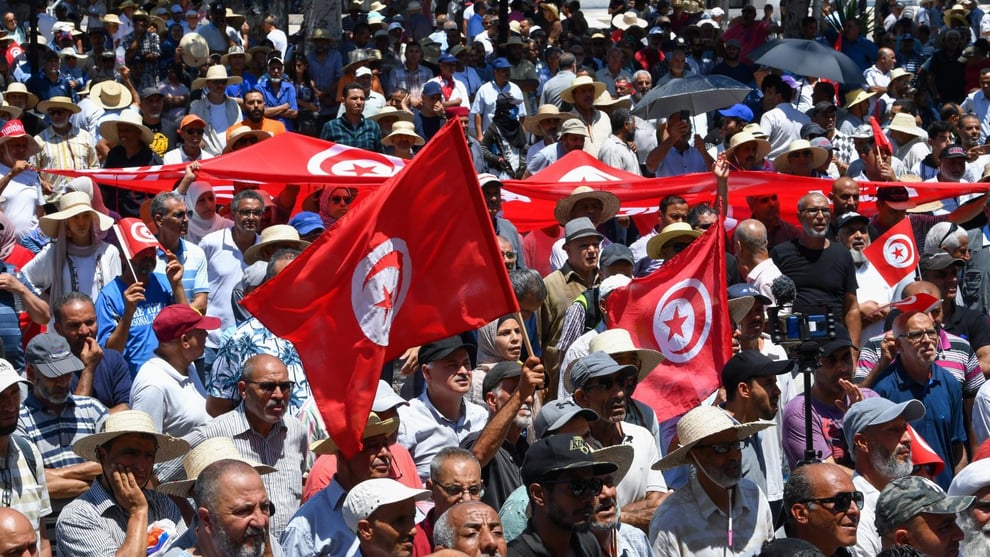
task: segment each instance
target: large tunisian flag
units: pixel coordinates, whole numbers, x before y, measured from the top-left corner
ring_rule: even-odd
[[[626,287],[613,292],[608,299],[608,315],[613,326],[629,330],[637,346],[659,350],[665,358],[636,389],[635,398],[650,405],[655,411],[659,422],[677,416],[693,408],[718,388],[722,366],[731,356],[731,329],[726,292],[726,280],[723,221],[720,216],[718,223],[712,226],[686,249],[649,275],[635,279]]]
[[[282,272],[241,301],[246,308],[277,335],[292,341],[299,353],[328,432],[347,457],[360,450],[362,435],[383,363],[408,348],[478,327],[518,308],[463,136],[456,122],[445,126],[416,157],[361,205],[351,210]]]
[[[888,284],[893,287],[906,277],[913,274],[920,260],[920,256],[916,246],[912,227],[908,218],[904,218],[885,233],[870,244],[863,252]]]

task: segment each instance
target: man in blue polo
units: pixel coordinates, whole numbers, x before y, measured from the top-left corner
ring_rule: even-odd
[[[265,101],[265,117],[279,120],[284,124],[287,131],[294,131],[293,123],[297,115],[298,109],[295,88],[291,82],[283,79],[284,64],[281,57],[273,53],[267,61],[268,73],[260,79],[255,89],[263,94]]]

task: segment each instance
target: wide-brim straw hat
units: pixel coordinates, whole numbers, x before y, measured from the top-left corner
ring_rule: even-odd
[[[403,136],[411,138],[415,146],[421,146],[425,144],[425,140],[416,133],[413,124],[409,122],[402,121],[394,123],[390,134],[381,140],[382,144],[386,146],[393,146],[396,138]]]
[[[577,88],[590,85],[594,86],[594,96],[597,100],[606,89],[605,83],[595,81],[591,76],[578,76],[573,80],[572,84],[561,92],[561,99],[569,103],[574,103],[573,91]]]
[[[756,159],[759,160],[765,159],[771,150],[771,144],[765,139],[757,137],[746,131],[740,131],[733,135],[731,139],[729,148],[725,150],[727,157],[740,145],[750,142],[756,142],[757,148]]]
[[[963,23],[967,23],[966,17],[969,15],[970,11],[963,4],[954,4],[950,9],[945,11],[943,15],[943,21],[946,26],[951,27],[951,22],[954,20],[958,20]]]
[[[186,498],[192,496],[192,490],[196,483],[198,477],[206,467],[221,460],[235,460],[243,462],[251,466],[261,475],[269,474],[277,471],[276,468],[246,459],[240,453],[229,437],[217,437],[207,439],[188,452],[183,459],[183,465],[187,479],[168,482],[159,485],[154,489],[163,494]]]
[[[88,58],[88,56],[84,54],[77,53],[75,49],[71,47],[67,47],[59,50],[59,57],[62,58],[68,57],[75,58],[78,60],[84,60]]]
[[[227,7],[225,10],[225,19],[228,25],[236,29],[239,29],[246,19],[246,16],[241,14],[235,13],[231,8]]]
[[[543,136],[543,131],[540,126],[541,122],[548,119],[559,119],[562,124],[565,121],[576,117],[573,113],[567,112],[561,112],[557,106],[553,104],[544,104],[539,107],[536,113],[526,118],[523,124],[524,129],[529,133],[538,136]]]
[[[317,28],[309,35],[308,40],[322,40],[333,41],[334,39],[325,28]]]
[[[90,88],[90,96],[97,104],[105,110],[116,110],[124,108],[133,103],[133,97],[129,90],[116,81],[109,80],[98,83]]]
[[[377,413],[371,412],[362,435],[362,439],[366,439],[382,435],[390,435],[399,429],[399,420],[396,418],[390,418],[385,420],[381,420]],[[332,438],[328,438],[312,443],[310,447],[311,451],[316,454],[336,454],[339,450],[339,448]]]
[[[862,89],[856,89],[845,94],[845,106],[847,109],[857,104],[865,101],[873,97],[876,93],[872,92],[868,92]]]
[[[205,77],[195,79],[192,84],[192,89],[199,89],[205,87],[208,81],[215,81],[224,80],[227,86],[234,85],[242,83],[243,79],[239,76],[232,76],[228,75],[226,68],[223,64],[220,64],[209,67]]]
[[[917,126],[915,118],[911,113],[899,113],[894,115],[888,127],[889,130],[901,132],[916,136],[916,137],[927,138],[927,133],[921,128]]]
[[[221,64],[225,66],[229,65],[229,60],[231,56],[244,56],[246,61],[248,55],[240,45],[232,45],[228,50],[226,54],[221,57]]]
[[[11,105],[5,101],[0,105],[0,113],[8,116],[4,119],[9,120],[18,119],[22,113],[22,109],[18,107]]]
[[[97,448],[118,437],[129,434],[135,434],[146,435],[154,437],[158,446],[155,456],[155,463],[165,462],[182,456],[188,452],[190,445],[185,441],[157,431],[150,416],[142,411],[128,410],[109,414],[97,423],[96,433],[86,436],[73,443],[72,448],[77,455],[90,461],[99,462]]]
[[[390,106],[386,106],[381,109],[375,114],[368,117],[368,119],[379,122],[383,119],[390,117],[394,117],[403,122],[413,122],[414,118],[413,114],[403,110]]]
[[[683,236],[689,236],[695,239],[701,235],[701,231],[696,230],[689,224],[685,222],[676,222],[668,225],[657,235],[652,238],[647,242],[647,256],[653,259],[660,259],[662,249],[666,243],[675,238]]]
[[[293,227],[289,225],[273,225],[262,230],[260,237],[260,241],[246,250],[244,254],[244,261],[249,265],[259,261],[263,251],[267,248],[274,245],[280,245],[303,250],[311,244],[300,239],[298,231]]]
[[[812,159],[811,168],[818,168],[824,164],[828,157],[828,153],[824,148],[812,146],[808,140],[803,139],[794,141],[790,143],[787,150],[776,157],[773,161],[773,165],[776,170],[781,173],[786,173],[790,172],[791,168],[788,154],[795,152],[809,150],[812,152]]]
[[[59,96],[55,96],[47,100],[39,102],[37,106],[37,111],[41,113],[47,113],[48,110],[52,108],[61,108],[69,111],[74,114],[80,112],[81,110],[69,97]]]
[[[106,24],[114,24],[121,25],[122,21],[120,20],[118,15],[112,13],[108,13],[100,19],[101,23]]]
[[[246,126],[240,126],[232,131],[223,150],[223,154],[229,153],[240,139],[246,136],[253,136],[257,138],[259,142],[263,141],[272,137],[270,132],[263,130],[254,130]]]
[[[677,437],[678,447],[652,465],[652,470],[666,470],[682,465],[692,463],[688,453],[699,443],[712,436],[728,431],[734,431],[736,440],[743,440],[758,432],[773,426],[774,422],[760,420],[743,424],[738,423],[724,410],[717,406],[703,405],[693,409],[684,415],[677,424]]]
[[[77,215],[89,212],[95,216],[98,229],[104,232],[110,229],[114,222],[112,218],[97,211],[93,208],[90,196],[84,192],[73,191],[63,195],[58,199],[59,211],[40,218],[39,226],[46,235],[52,238],[58,238],[59,224]]]
[[[890,80],[891,82],[897,79],[904,77],[913,78],[915,74],[906,70],[902,68],[898,67],[891,70],[891,75]]]
[[[541,2],[539,6],[541,10],[551,12],[554,17],[554,21],[560,19],[559,10],[557,6],[551,2],[545,1],[547,2]]]
[[[190,67],[197,68],[203,66],[209,61],[210,51],[208,43],[205,38],[195,32],[187,32],[181,39],[179,45],[182,49],[182,56],[183,63]]]
[[[31,157],[41,152],[41,146],[36,139],[26,132],[22,121],[18,120],[9,120],[0,131],[0,148],[1,150],[8,140],[24,137],[28,138],[26,157]]]
[[[594,462],[606,462],[614,464],[619,467],[613,474],[613,480],[616,484],[620,483],[627,474],[631,468],[635,457],[635,451],[631,445],[614,445],[591,451]]]
[[[592,198],[597,199],[603,203],[603,210],[600,222],[592,223],[597,226],[616,216],[620,207],[620,202],[617,196],[609,192],[599,190],[595,190],[587,186],[578,186],[566,197],[557,202],[554,211],[555,218],[562,227],[570,220],[570,213],[576,203],[584,199]]]
[[[647,21],[639,17],[637,13],[632,11],[628,11],[622,14],[618,14],[613,17],[611,21],[612,25],[619,29],[624,31],[632,27],[647,28]]]
[[[636,352],[640,362],[638,380],[642,381],[655,367],[665,359],[659,351],[635,347],[628,330],[613,327],[597,335],[590,341],[589,352],[604,352],[610,355],[631,352]]]
[[[597,97],[593,102],[593,106],[604,109],[618,109],[622,108],[627,109],[631,109],[632,105],[631,99],[627,96],[617,98],[613,98],[611,94],[606,90]]]
[[[4,92],[4,96],[8,95],[11,93],[21,93],[26,94],[27,98],[26,108],[29,110],[33,109],[39,102],[39,97],[28,90],[25,84],[20,82],[12,82],[7,87],[6,91]]]
[[[150,145],[154,139],[154,134],[151,129],[144,125],[140,114],[133,110],[125,110],[120,113],[118,119],[105,121],[99,125],[99,129],[101,136],[107,139],[108,142],[115,145],[118,143],[118,126],[121,124],[129,124],[139,129],[141,134],[141,141],[146,145]]]

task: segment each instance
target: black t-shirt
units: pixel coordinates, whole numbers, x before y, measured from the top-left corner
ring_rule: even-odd
[[[832,312],[839,327],[844,327],[843,317],[844,297],[846,293],[856,293],[857,283],[854,263],[848,250],[832,242],[825,250],[810,249],[800,244],[796,239],[776,245],[771,252],[771,257],[780,271],[792,279],[796,286],[797,294],[794,306],[796,311],[820,312],[822,306],[827,306]]]
[[[485,494],[482,501],[496,509],[499,509],[512,492],[523,484],[520,472],[523,460],[528,444],[523,436],[521,436],[515,445],[505,439],[489,463],[482,470],[482,479],[485,485]],[[471,450],[480,436],[481,431],[468,436],[461,444],[463,449]]]
[[[942,326],[948,332],[967,339],[974,351],[984,346],[990,345],[990,323],[988,317],[961,305],[955,304],[951,318],[943,319]]]
[[[152,199],[154,195],[101,184],[100,186],[106,206],[120,214],[123,218],[134,217],[140,217],[140,206],[147,199]],[[123,168],[159,165],[163,164],[162,158],[155,153],[147,146],[143,147],[134,157],[128,158],[122,146],[116,146],[109,151],[103,166],[105,168]]]

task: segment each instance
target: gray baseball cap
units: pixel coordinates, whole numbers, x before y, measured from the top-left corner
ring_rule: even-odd
[[[892,480],[881,492],[876,506],[876,528],[881,537],[919,514],[955,514],[969,509],[975,501],[974,496],[948,496],[940,486],[929,480],[918,476],[908,476]]]
[[[900,417],[910,422],[924,417],[926,410],[922,402],[914,399],[900,403],[895,403],[883,397],[865,398],[852,405],[848,410],[843,420],[843,427],[847,446],[853,448],[855,435],[868,427],[886,423]]]
[[[574,389],[580,388],[593,378],[612,375],[620,372],[627,371],[633,374],[639,374],[638,368],[633,365],[622,365],[617,363],[609,354],[602,352],[594,352],[577,360],[571,368],[569,374],[570,382]]]
[[[27,345],[25,351],[25,361],[47,378],[53,379],[84,369],[84,363],[73,354],[66,339],[60,335],[53,333],[43,333],[32,338]]]
[[[590,422],[596,421],[600,418],[595,411],[580,407],[571,399],[558,399],[544,404],[540,412],[534,420],[534,429],[538,438],[542,438],[567,424],[570,420],[577,416],[583,417]]]

